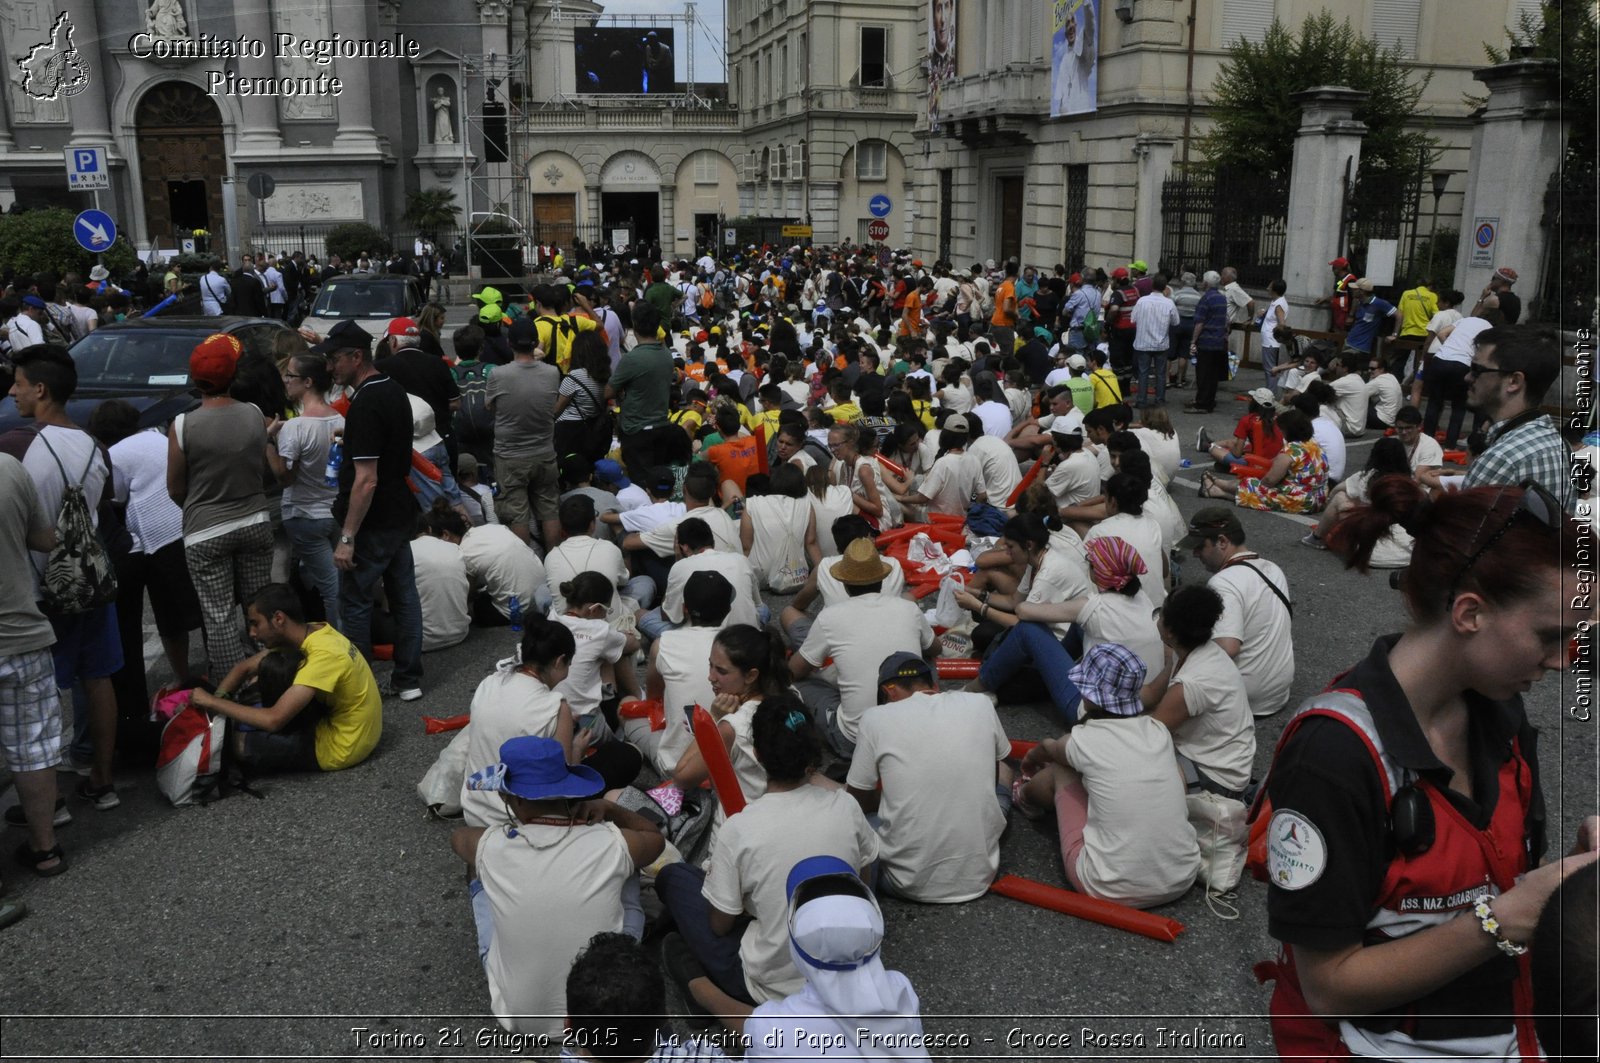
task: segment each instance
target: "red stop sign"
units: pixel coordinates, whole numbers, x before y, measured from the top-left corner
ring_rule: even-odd
[[[874,219],[867,225],[867,235],[872,241],[882,242],[888,239],[889,233],[889,225],[886,220]]]

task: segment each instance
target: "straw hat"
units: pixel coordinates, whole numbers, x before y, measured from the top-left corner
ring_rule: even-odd
[[[878,554],[872,539],[863,537],[852,541],[847,547],[839,561],[831,567],[831,574],[845,586],[861,586],[881,582],[889,575],[891,568]]]

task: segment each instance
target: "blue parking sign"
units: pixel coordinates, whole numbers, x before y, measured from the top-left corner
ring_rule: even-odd
[[[109,189],[110,183],[105,147],[69,147],[65,151],[69,189],[76,191],[88,191]]]

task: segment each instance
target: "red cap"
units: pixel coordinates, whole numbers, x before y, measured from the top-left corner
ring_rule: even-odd
[[[1344,257],[1338,257],[1328,263],[1330,267],[1338,269],[1346,269],[1349,265],[1348,259]]]
[[[1068,279],[1070,284],[1082,284],[1082,276],[1078,273],[1072,273]]]
[[[409,317],[398,317],[391,320],[388,325],[386,335],[391,337],[401,335],[414,336],[419,335],[420,330],[415,320]]]
[[[1112,270],[1110,276],[1114,279],[1127,279],[1130,275],[1128,269],[1124,267],[1117,267]]]
[[[217,333],[207,337],[193,349],[189,362],[189,370],[191,381],[203,389],[214,393],[226,390],[233,381],[242,350],[241,342],[232,335]]]
[[[922,260],[918,259],[913,259],[911,263],[913,267],[921,268],[924,264]]]
[[[698,343],[706,343],[709,339],[709,335],[707,331],[702,329],[696,332],[693,338]]]

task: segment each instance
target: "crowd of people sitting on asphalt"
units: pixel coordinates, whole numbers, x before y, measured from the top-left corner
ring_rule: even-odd
[[[990,891],[1011,814],[1056,822],[1063,887],[1134,910],[1164,906],[1199,888],[1220,908],[1253,870],[1268,882],[1269,930],[1283,944],[1272,1011],[1280,1049],[1386,1056],[1463,1050],[1513,1059],[1570,1032],[1529,1018],[1530,973],[1557,962],[1547,925],[1594,901],[1596,819],[1564,860],[1547,862],[1536,754],[1519,692],[1568,661],[1584,611],[1564,600],[1557,573],[1596,525],[1593,483],[1571,477],[1596,440],[1567,438],[1547,412],[1561,371],[1557,340],[1516,322],[1515,271],[1502,269],[1477,301],[1421,285],[1391,304],[1335,260],[1335,332],[1308,338],[1290,326],[1286,286],[1273,282],[1258,307],[1232,270],[1162,273],[1139,260],[1106,273],[989,262],[968,267],[849,247],[750,249],[729,261],[600,261],[518,292],[483,286],[447,346],[406,317],[373,334],[351,319],[266,356],[219,332],[196,344],[187,367],[198,405],[160,423],[115,399],[74,422],[75,361],[61,342],[10,344],[11,394],[26,425],[0,437],[0,745],[21,801],[4,818],[25,832],[15,862],[42,877],[69,869],[55,831],[83,809],[116,809],[115,755],[166,758],[143,662],[146,597],[177,692],[225,737],[224,775],[350,770],[371,758],[402,705],[425,697],[428,655],[466,643],[474,628],[509,628],[518,652],[485,665],[465,723],[419,787],[466,866],[489,1007],[507,1029],[534,1036],[620,1028],[627,1043],[568,1042],[567,1058],[720,1059],[712,1042],[671,1039],[661,970],[697,1021],[729,1030],[749,1058],[818,1056],[836,1033],[896,1058],[931,1058],[913,987],[883,963],[882,897],[954,906]],[[1301,541],[1361,569],[1396,569],[1411,620],[1295,715],[1261,776],[1256,722],[1291,706],[1295,608],[1316,603],[1289,575],[1312,557],[1261,556],[1253,510],[1317,520]],[[1236,390],[1248,404],[1229,437],[1176,429],[1167,392],[1191,387],[1197,421]],[[997,706],[1044,704],[1058,738],[1013,743]],[[1173,496],[1186,488],[1213,502],[1185,517]],[[0,902],[0,926],[22,918],[21,902]],[[84,778],[61,796],[57,768]],[[1479,422],[1458,453],[1466,410]]]

